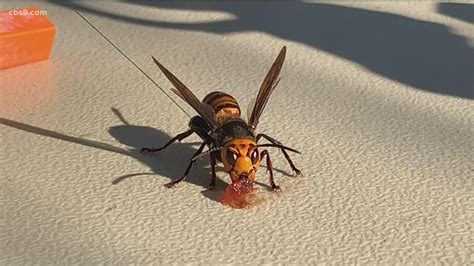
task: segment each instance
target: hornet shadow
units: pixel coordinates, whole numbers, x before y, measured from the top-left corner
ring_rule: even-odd
[[[192,143],[180,142],[176,142],[169,146],[165,149],[157,153],[140,153],[141,148],[146,147],[159,147],[163,145],[173,137],[157,129],[143,126],[133,125],[127,122],[119,110],[112,107],[112,112],[122,121],[123,125],[114,126],[109,128],[109,134],[119,142],[130,147],[128,151],[136,158],[149,167],[153,173],[145,173],[129,174],[121,176],[113,180],[112,184],[117,184],[126,179],[137,176],[142,174],[146,175],[155,174],[168,177],[172,180],[180,178],[184,172],[192,156],[196,151],[201,142]],[[206,195],[213,195],[214,191],[223,190],[228,183],[219,178],[219,173],[226,173],[223,176],[227,177],[227,173],[223,172],[223,167],[219,165],[216,166],[216,172],[218,175],[216,182],[216,189],[213,191],[207,190],[211,177],[211,172],[208,158],[204,157],[199,160],[192,168],[190,173],[183,183],[188,182],[201,187],[206,188]],[[292,176],[289,172],[273,167],[274,171],[287,176]],[[271,191],[270,186],[262,182],[257,181],[255,183]]]

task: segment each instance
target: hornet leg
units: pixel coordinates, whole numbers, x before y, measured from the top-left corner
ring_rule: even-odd
[[[296,176],[301,175],[301,171],[297,168],[296,167],[290,158],[288,154],[284,149],[280,149],[284,155],[286,159],[290,165],[291,169],[294,171]],[[273,144],[277,144],[281,145],[281,142],[265,134],[258,134],[256,138],[256,142],[258,143],[258,140],[262,137],[266,139]]]
[[[208,190],[213,190],[215,188],[216,178],[216,174],[215,170],[216,162],[215,154],[216,153],[212,152],[210,154],[211,173],[211,181],[208,187],[210,189]]]
[[[190,171],[192,166],[196,161],[198,159],[191,159],[183,176],[178,179],[165,184],[165,186],[169,188],[173,187],[180,182],[186,179]],[[203,142],[199,148],[192,157],[193,158],[201,153],[204,148],[207,144],[206,142]]]
[[[185,138],[189,136],[193,133],[193,130],[189,129],[189,130],[179,134],[171,139],[163,146],[159,148],[143,148],[139,151],[142,153],[149,152],[156,152],[160,151],[164,149],[176,141],[181,141]]]
[[[273,191],[280,189],[280,187],[275,184],[273,176],[273,169],[271,160],[269,154],[268,150],[265,150],[260,153],[261,161],[266,155],[267,172],[269,172],[269,180],[272,190],[275,190]]]

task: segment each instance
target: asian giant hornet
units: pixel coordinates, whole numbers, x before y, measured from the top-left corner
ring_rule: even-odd
[[[273,190],[280,189],[274,181],[272,164],[268,150],[259,151],[259,148],[268,147],[276,147],[281,150],[292,169],[298,176],[302,173],[296,168],[286,151],[301,153],[296,150],[285,146],[277,140],[265,134],[255,134],[255,130],[269,97],[280,81],[278,77],[286,55],[285,45],[280,52],[262,83],[254,105],[250,105],[248,120],[244,121],[241,117],[241,111],[239,105],[234,97],[226,93],[217,91],[210,93],[201,101],[176,77],[152,56],[153,60],[176,89],[171,90],[197,111],[198,115],[191,118],[188,130],[175,136],[160,148],[142,148],[140,152],[157,152],[164,149],[176,141],[181,141],[193,133],[197,134],[203,142],[193,156],[188,165],[182,177],[166,184],[165,187],[172,187],[187,178],[193,164],[200,157],[209,154],[212,174],[212,178],[208,189],[215,188],[216,176],[215,169],[216,161],[223,162],[224,170],[230,175],[232,184],[243,180],[252,185],[261,161],[266,157],[266,163],[270,185]],[[268,140],[269,144],[257,144],[262,137]],[[203,152],[205,146],[209,147],[207,151]]]

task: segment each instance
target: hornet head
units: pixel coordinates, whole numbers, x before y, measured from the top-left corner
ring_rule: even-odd
[[[220,151],[221,159],[224,165],[225,171],[229,173],[231,177],[232,183],[235,183],[244,180],[249,181],[248,184],[253,184],[258,169],[260,164],[260,155],[256,145],[255,141],[248,139],[233,139],[226,143],[225,148]]]

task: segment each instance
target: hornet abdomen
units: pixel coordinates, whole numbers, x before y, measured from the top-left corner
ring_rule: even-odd
[[[218,124],[221,124],[228,119],[233,118],[240,117],[241,111],[238,103],[234,97],[228,94],[223,92],[216,91],[210,93],[206,96],[204,98],[202,102],[208,104],[213,108]]]

